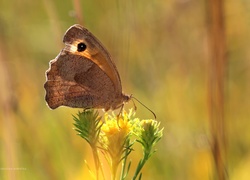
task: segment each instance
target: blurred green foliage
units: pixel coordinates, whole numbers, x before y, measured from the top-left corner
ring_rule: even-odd
[[[211,179],[213,175],[214,163],[211,155],[209,125],[208,96],[208,63],[209,59],[206,11],[206,1],[183,0],[123,1],[108,0],[104,2],[100,0],[86,1],[80,3],[84,25],[101,40],[111,54],[120,72],[124,92],[131,93],[155,112],[158,120],[165,129],[164,137],[158,145],[158,151],[148,163],[143,172],[145,180],[156,179]],[[84,163],[84,159],[91,163],[92,155],[88,145],[83,143],[73,130],[73,122],[71,114],[75,114],[78,110],[63,107],[53,111],[49,110],[44,99],[45,72],[48,68],[48,62],[55,57],[63,46],[61,40],[66,29],[71,25],[77,23],[74,10],[73,1],[64,1],[0,0],[0,121],[0,179],[91,179],[88,169]],[[250,2],[246,0],[235,1],[229,0],[225,2],[225,12],[224,16],[226,24],[227,66],[225,85],[225,118],[226,126],[228,175],[232,179],[249,179],[250,153],[250,110],[250,85],[249,81],[250,75],[249,47],[250,43]],[[143,118],[152,118],[150,112],[138,104],[137,116]],[[136,159],[138,151],[130,153]],[[132,107],[131,103],[124,108]]]

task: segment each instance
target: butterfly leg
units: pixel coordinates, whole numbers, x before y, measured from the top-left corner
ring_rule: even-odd
[[[84,108],[83,111],[85,112],[91,110],[93,108]]]
[[[137,109],[137,107],[133,99],[131,99],[133,103],[134,107],[135,112]]]
[[[120,117],[122,113],[124,106],[124,104],[121,105],[117,107],[121,109],[120,110],[117,116],[118,117]]]
[[[119,128],[121,128],[119,124],[119,119],[121,116],[123,111],[124,105],[124,103],[122,104],[116,108],[120,108],[120,110],[118,114],[117,115],[117,124]]]

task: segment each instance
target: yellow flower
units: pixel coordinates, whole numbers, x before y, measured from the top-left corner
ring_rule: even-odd
[[[120,162],[124,155],[126,141],[128,138],[132,129],[131,123],[129,122],[129,118],[127,114],[128,113],[123,113],[122,116],[117,117],[116,115],[111,116],[105,115],[105,122],[103,125],[101,129],[102,134],[101,135],[101,142],[102,146],[104,149],[104,153],[111,167],[113,176],[114,178],[116,174],[116,171]]]

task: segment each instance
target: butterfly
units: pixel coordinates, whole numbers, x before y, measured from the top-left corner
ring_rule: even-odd
[[[52,110],[60,106],[66,106],[76,108],[82,108],[87,109],[92,108],[109,110],[109,108],[113,110],[123,106],[123,104],[127,102],[131,99],[131,95],[127,95],[122,92],[121,80],[117,69],[108,52],[97,38],[85,28],[79,24],[75,24],[68,29],[65,34],[63,40],[65,46],[57,56],[56,58],[50,61],[49,68],[46,72],[46,81],[44,85],[46,92],[45,99],[48,105]]]

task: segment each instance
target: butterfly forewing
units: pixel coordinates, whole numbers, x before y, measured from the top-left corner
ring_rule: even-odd
[[[73,25],[65,34],[64,39],[65,47],[54,60],[50,61],[50,67],[46,72],[47,80],[44,86],[46,90],[46,96],[45,98],[50,108],[54,109],[60,106],[65,106],[81,108],[93,108],[116,109],[131,98],[128,96],[122,93],[120,77],[117,70],[108,53],[98,40],[86,29],[79,25]]]

